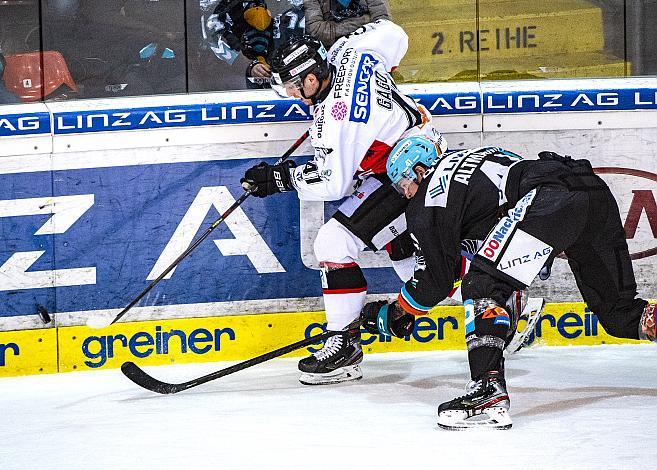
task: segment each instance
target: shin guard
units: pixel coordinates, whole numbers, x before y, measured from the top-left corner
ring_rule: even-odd
[[[506,345],[506,341],[511,325],[510,317],[506,310],[491,298],[481,298],[483,299],[468,300],[464,301],[465,313],[466,340],[471,376],[472,380],[478,380],[486,373],[490,371],[501,371],[503,351]]]

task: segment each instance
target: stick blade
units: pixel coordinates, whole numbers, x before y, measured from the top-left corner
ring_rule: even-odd
[[[185,389],[177,384],[166,383],[158,380],[149,375],[134,363],[129,361],[122,364],[121,369],[122,373],[129,379],[136,384],[141,387],[156,393],[165,394],[173,394]]]

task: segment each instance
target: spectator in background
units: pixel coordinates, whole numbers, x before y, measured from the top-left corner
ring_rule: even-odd
[[[275,50],[278,46],[286,43],[294,37],[299,37],[305,34],[305,13],[303,0],[288,0],[291,6],[289,9],[274,17],[274,39],[272,49],[266,63],[259,62],[257,63],[252,62],[247,72],[247,77],[260,77],[265,79],[268,84],[271,79],[271,71],[268,63]]]
[[[120,7],[108,21],[114,31],[129,40],[128,56],[124,58],[126,68],[115,75],[119,83],[126,82],[130,84],[126,91],[128,95],[141,95],[186,92],[184,5],[177,0],[122,0]]]
[[[306,33],[320,40],[328,50],[336,41],[340,37],[351,33],[361,26],[379,19],[390,19],[389,10],[387,0],[303,0],[306,12]]]
[[[65,58],[80,89],[80,98],[93,98],[109,96],[130,96],[186,92],[184,3],[175,0],[44,0],[43,5],[43,31],[44,49],[60,51]]]
[[[303,0],[289,0],[291,8],[273,18],[264,0],[220,0],[205,25],[210,40],[210,46],[217,57],[231,65],[240,52],[251,61],[246,70],[246,88],[260,88],[269,87],[271,76],[269,61],[277,45],[287,42],[290,38],[303,35],[305,30]]]
[[[19,98],[13,93],[6,88],[3,77],[6,64],[6,61],[2,53],[0,51],[0,104],[12,104],[21,102]]]

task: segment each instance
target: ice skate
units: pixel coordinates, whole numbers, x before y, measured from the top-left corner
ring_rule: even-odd
[[[322,349],[301,360],[298,367],[301,372],[299,380],[303,385],[315,385],[330,384],[361,379],[362,373],[359,365],[363,358],[362,348],[360,342],[360,324],[350,324],[345,331],[330,337],[326,341]]]
[[[508,411],[510,404],[504,381],[499,372],[492,371],[485,374],[481,381],[471,382],[471,391],[463,396],[441,404],[438,409],[438,424],[441,428],[449,430],[461,430],[478,428],[499,429],[509,429],[512,425],[512,421]]]
[[[507,307],[511,306],[512,327],[509,331],[514,331],[514,335],[505,349],[510,354],[516,353],[521,349],[530,345],[534,338],[534,333],[542,312],[546,301],[542,298],[526,298],[519,301],[507,303]],[[525,320],[524,328],[520,330],[519,325],[522,320]],[[519,295],[514,296],[519,298]]]

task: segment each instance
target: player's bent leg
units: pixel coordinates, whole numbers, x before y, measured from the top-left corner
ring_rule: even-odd
[[[301,373],[300,382],[307,385],[322,384],[329,384],[360,379],[362,375],[359,365],[363,358],[360,342],[360,312],[364,303],[368,285],[361,269],[355,261],[365,245],[335,219],[330,219],[320,230],[315,241],[315,254],[320,261],[322,285],[327,322],[327,330],[344,333],[329,337],[322,348],[299,362],[299,369]]]
[[[361,269],[356,263],[338,263],[322,262],[324,299],[327,318],[327,327],[329,331],[343,332],[346,334],[337,334],[328,338],[322,348],[299,362],[299,369],[302,373],[299,379],[301,383],[309,385],[338,383],[362,378],[362,373],[358,364],[362,363],[363,356],[360,340],[360,312],[365,300],[367,285]]]
[[[440,427],[451,430],[487,427],[497,429],[508,429],[513,425],[508,411],[510,404],[504,377],[503,362],[503,353],[511,325],[511,320],[507,311],[490,297],[464,301],[465,313],[466,342],[468,349],[468,357],[473,383],[470,391],[462,396],[441,404],[438,409],[438,423]],[[466,283],[465,295],[469,293]],[[468,280],[470,273],[463,281]]]

